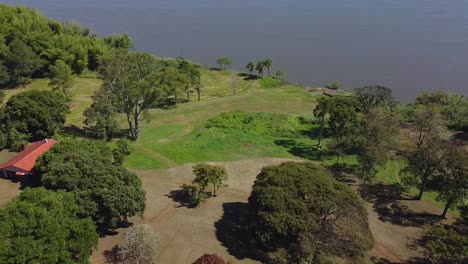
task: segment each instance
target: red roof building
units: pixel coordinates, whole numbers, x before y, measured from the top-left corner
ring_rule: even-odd
[[[33,170],[35,163],[39,156],[48,151],[57,141],[52,139],[46,139],[42,141],[35,142],[29,145],[21,152],[0,166],[0,170],[4,170],[3,171],[6,176],[7,172],[13,173],[18,176],[29,175],[33,175]]]

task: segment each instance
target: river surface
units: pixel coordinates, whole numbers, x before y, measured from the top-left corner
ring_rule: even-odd
[[[182,56],[207,66],[214,66],[217,57],[226,56],[233,58],[232,68],[244,71],[247,61],[262,59],[269,56],[273,59],[274,70],[282,69],[286,71],[289,81],[312,86],[324,85],[338,79],[348,89],[370,84],[380,84],[392,88],[397,99],[406,103],[413,99],[424,89],[443,89],[468,95],[468,0],[8,0],[0,0],[4,3],[25,5],[36,8],[48,16],[62,20],[79,22],[92,28],[99,36],[114,33],[128,33],[132,38],[137,50],[150,52],[158,56],[169,57]]]

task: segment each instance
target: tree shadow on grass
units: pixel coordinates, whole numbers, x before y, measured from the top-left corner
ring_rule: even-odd
[[[75,125],[67,125],[69,126],[64,126],[61,131],[65,136],[73,137],[77,137],[91,139],[95,139],[94,134],[94,132],[89,128],[84,127],[82,128]]]
[[[223,217],[215,223],[216,233],[217,238],[228,251],[230,255],[234,256],[236,259],[241,260],[247,258],[259,260],[255,252],[256,246],[253,236],[251,221],[252,217],[249,205],[247,203],[237,202],[231,203],[223,203]]]
[[[371,263],[376,264],[404,264],[400,262],[393,262],[385,258],[379,257],[371,257],[370,259]],[[424,258],[414,257],[409,260],[404,262],[406,264],[424,264],[431,263],[426,259]]]
[[[259,76],[253,74],[243,73],[238,73],[237,75],[247,81],[251,81],[261,79]]]
[[[372,185],[364,186],[361,192],[361,197],[368,202],[373,203],[373,209],[379,216],[379,220],[385,222],[389,222],[393,224],[404,226],[420,227],[425,224],[434,224],[442,220],[439,215],[432,214],[424,212],[416,212],[410,209],[405,205],[401,204],[401,200],[415,200],[411,197],[404,195],[403,188],[398,184],[390,184],[378,183]]]
[[[120,259],[119,249],[118,245],[115,245],[112,249],[108,250],[105,250],[103,253],[105,259],[105,263],[112,264],[116,264],[121,263],[121,257]]]
[[[176,206],[178,208],[184,207],[189,208],[195,208],[195,207],[191,201],[191,199],[190,192],[197,188],[194,186],[190,186],[185,184],[181,186],[180,187],[180,188],[176,190],[171,190],[170,193],[165,195],[167,197],[171,199],[180,205]]]
[[[300,143],[295,140],[291,139],[283,139],[281,140],[276,140],[273,142],[277,145],[287,148],[289,153],[295,156],[311,160],[322,160],[325,158],[331,157],[333,155],[329,151],[317,148],[317,147],[310,144]]]

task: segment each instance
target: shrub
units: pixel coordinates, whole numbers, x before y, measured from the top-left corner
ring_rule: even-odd
[[[149,264],[154,263],[153,261],[159,247],[159,237],[153,230],[149,225],[138,225],[131,227],[125,231],[122,241],[118,247],[118,258],[117,263],[128,264],[136,263],[145,264]]]
[[[429,230],[427,230],[422,239],[422,245],[426,250],[425,255],[430,258],[431,261],[436,264],[445,264],[443,263],[459,264],[468,263],[468,231],[466,227],[462,225],[458,226],[440,225],[431,227]]]
[[[227,262],[219,256],[216,254],[204,254],[204,255],[197,259],[193,264],[227,264]]]

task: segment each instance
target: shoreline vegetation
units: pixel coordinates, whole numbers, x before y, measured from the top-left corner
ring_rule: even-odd
[[[182,214],[180,221],[189,221],[193,215],[213,210],[218,213],[204,216],[215,224],[216,237],[202,237],[236,259],[280,263],[327,263],[337,261],[359,263],[375,262],[366,252],[383,244],[384,231],[377,229],[388,224],[393,232],[407,226],[419,228],[412,233],[422,254],[409,247],[392,254],[398,259],[384,259],[393,262],[412,257],[429,259],[434,263],[463,263],[467,258],[464,220],[467,216],[468,180],[468,100],[465,96],[436,91],[424,92],[410,104],[401,104],[396,101],[390,88],[374,85],[347,90],[337,81],[315,88],[289,83],[286,75],[270,57],[257,62],[249,61],[244,72],[229,69],[232,59],[222,56],[214,62],[218,67],[209,69],[182,58],[162,58],[133,50],[130,35],[114,35],[101,38],[82,25],[51,20],[32,9],[0,4],[0,148],[18,153],[30,143],[47,138],[55,138],[60,142],[37,160],[36,167],[37,178],[21,182],[21,194],[10,201],[0,201],[5,207],[0,209],[0,261],[14,258],[13,263],[36,259],[51,263],[68,262],[87,263],[93,248],[96,255],[104,254],[100,247],[107,236],[125,230],[120,244],[106,245],[106,257],[117,263],[127,263],[139,255],[151,264],[158,252],[169,244],[168,235],[146,216],[161,209],[160,202],[175,215]],[[72,228],[57,231],[70,242],[56,245],[57,252],[47,252],[48,227],[37,227],[39,239],[27,238],[38,245],[39,250],[19,252],[13,246],[31,231],[26,223],[28,216],[40,214],[50,220],[51,226]],[[438,239],[454,240],[460,249],[446,254],[444,245]],[[215,252],[197,252],[199,260],[212,259],[225,263]],[[348,223],[356,227],[344,239],[337,235],[347,231]],[[64,217],[59,222],[48,215],[56,212]],[[235,225],[239,234],[232,234],[227,227]],[[315,242],[317,237],[329,237],[330,241]],[[87,232],[79,233],[78,225],[85,225]],[[420,204],[431,212],[418,212]],[[55,201],[53,206],[46,203],[49,199]],[[12,218],[19,226],[13,229]],[[250,163],[257,160],[265,166]],[[231,164],[247,164],[245,168]],[[161,231],[161,238],[153,229]]]

